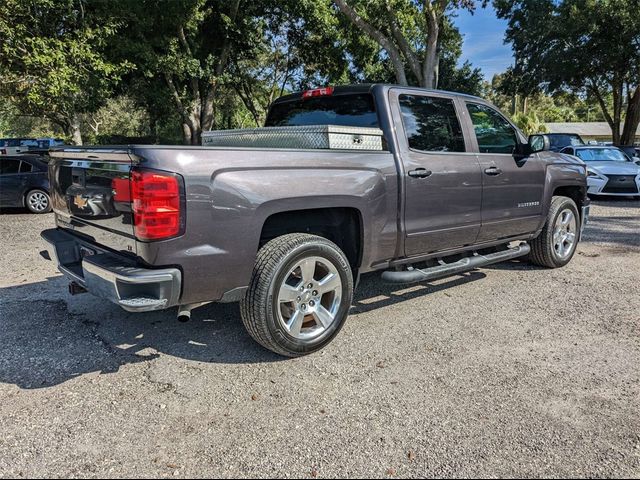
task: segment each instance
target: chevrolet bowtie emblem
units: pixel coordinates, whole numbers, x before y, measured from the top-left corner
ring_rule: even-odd
[[[78,208],[82,209],[87,205],[88,201],[80,195],[76,195],[74,198],[73,202]]]

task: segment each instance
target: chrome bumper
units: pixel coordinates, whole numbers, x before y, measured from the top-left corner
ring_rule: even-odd
[[[113,253],[59,229],[50,229],[42,232],[41,236],[49,245],[47,250],[51,259],[56,262],[59,270],[72,281],[98,297],[106,299],[131,312],[159,310],[178,305],[181,286],[181,272],[176,268],[151,269],[142,268],[130,259]]]

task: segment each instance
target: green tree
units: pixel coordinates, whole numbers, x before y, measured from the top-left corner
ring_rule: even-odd
[[[536,133],[542,133],[547,132],[547,128],[544,123],[538,117],[535,113],[518,113],[512,117],[517,126],[527,135],[530,135]]]
[[[125,14],[128,27],[126,37],[119,40],[120,46],[113,53],[132,60],[137,66],[135,81],[139,87],[136,91],[144,96],[151,95],[169,99],[170,105],[181,120],[184,143],[200,145],[202,131],[217,128],[218,109],[224,102],[225,95],[232,89],[230,72],[238,69],[241,62],[255,57],[264,39],[262,13],[270,2],[251,2],[247,0],[167,0],[159,2],[154,0],[144,0],[134,3],[123,0],[121,11]],[[149,99],[143,99],[143,103],[150,103]]]
[[[568,89],[596,99],[604,117],[611,128],[614,143],[631,144],[640,121],[640,31],[637,20],[637,13],[640,8],[640,0],[566,0],[559,2],[552,0],[494,0],[498,15],[509,20],[506,40],[512,44],[516,61],[508,76],[511,82],[511,91],[529,96],[541,88],[554,93]],[[624,118],[625,123],[623,131],[620,124]]]
[[[81,0],[4,0],[0,5],[0,94],[16,106],[21,114],[47,118],[60,127],[75,144],[82,144],[81,125],[81,114],[96,111],[112,94],[115,86],[132,65],[126,60],[111,62],[105,57],[105,46],[110,38],[116,36],[122,25],[110,12],[111,8],[104,3]]]
[[[438,88],[440,61],[442,49],[441,33],[447,28],[448,16],[454,8],[464,8],[470,11],[474,10],[476,1],[472,0],[379,0],[372,2],[361,0],[333,0],[336,6],[362,33],[377,42],[381,48],[385,50],[394,69],[396,82],[401,85],[409,85],[408,69],[419,85],[426,88]]]

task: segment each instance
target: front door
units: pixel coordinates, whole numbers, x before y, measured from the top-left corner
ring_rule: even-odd
[[[393,106],[394,122],[397,127],[397,138],[404,171],[405,201],[404,223],[405,231],[405,255],[411,257],[475,243],[480,229],[482,184],[481,172],[477,157],[465,140],[457,106],[453,98],[445,94],[420,92],[408,90],[395,89],[390,92],[390,99]]]
[[[478,156],[483,180],[482,209],[482,227],[477,241],[480,243],[534,232],[540,224],[542,213],[542,204],[545,181],[545,166],[536,154],[522,155],[524,139],[505,117],[492,107],[481,103],[465,102],[477,145]]]

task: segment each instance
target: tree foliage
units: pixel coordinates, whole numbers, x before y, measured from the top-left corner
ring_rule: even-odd
[[[394,70],[396,82],[401,85],[407,85],[411,82],[426,88],[434,88],[438,87],[440,60],[443,49],[441,35],[448,26],[448,15],[456,8],[463,8],[473,12],[476,2],[472,0],[381,0],[375,1],[357,0],[334,0],[335,5],[358,29],[363,34],[375,41],[385,51]]]
[[[43,0],[36,2],[28,0],[4,0],[0,5],[0,94],[16,105],[23,114],[46,117],[62,128],[75,143],[82,143],[79,116],[84,113],[95,111],[113,94],[114,87],[134,65],[124,58],[114,62],[107,59],[104,51],[109,39],[117,35],[122,25],[111,13],[107,5],[103,3],[68,0]]]
[[[0,6],[0,96],[10,102],[21,115],[50,120],[76,142],[114,139],[114,129],[120,128],[122,139],[134,134],[157,141],[200,144],[202,130],[262,125],[271,101],[290,91],[332,84],[394,82],[399,72],[388,51],[339,11],[333,0],[137,0],[59,0],[9,0]],[[398,44],[407,83],[426,84],[427,60],[438,75],[440,88],[480,94],[483,77],[469,63],[459,66],[462,38],[449,18],[453,5],[473,9],[475,1],[348,0],[370,23]],[[430,27],[429,14],[437,10],[438,24]],[[435,64],[429,44],[436,38]]]
[[[631,144],[640,121],[640,29],[638,25],[637,15],[640,8],[640,0],[566,0],[559,2],[552,0],[494,0],[498,15],[509,20],[506,39],[512,44],[515,56],[515,66],[509,71],[504,84],[505,90],[529,96],[542,89],[553,92],[568,90],[591,96],[597,100],[604,117],[611,127],[614,143]],[[624,118],[625,122],[624,131],[620,125]]]

